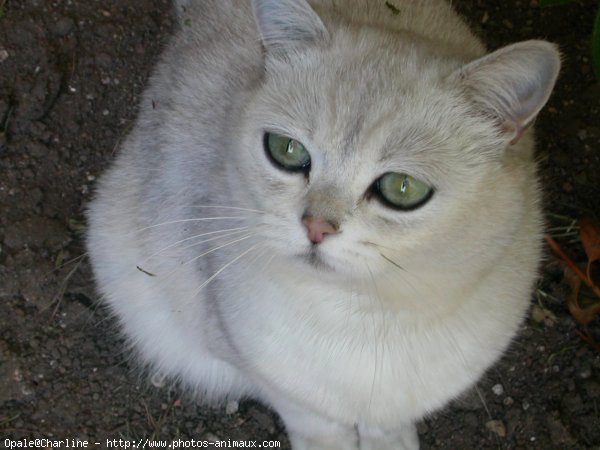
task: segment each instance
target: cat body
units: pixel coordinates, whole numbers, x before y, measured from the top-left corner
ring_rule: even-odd
[[[189,0],[176,2],[179,27],[160,60],[141,103],[139,118],[112,167],[101,180],[89,213],[88,247],[99,289],[135,349],[157,372],[178,380],[210,400],[251,397],[271,405],[283,418],[294,449],[417,449],[419,443],[413,423],[470,387],[507,347],[525,315],[540,256],[541,216],[530,123],[549,97],[560,62],[554,46],[538,40],[512,45],[489,55],[447,3],[440,0],[383,2],[356,0],[342,2],[293,0]],[[407,185],[424,190],[417,203],[404,203]],[[279,136],[284,136],[287,150],[277,153]],[[302,166],[290,158],[303,154]]]

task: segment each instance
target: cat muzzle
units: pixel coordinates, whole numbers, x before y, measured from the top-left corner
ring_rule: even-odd
[[[308,238],[313,244],[317,244],[323,241],[326,235],[339,233],[339,226],[321,217],[308,215],[304,215],[302,218],[302,222],[306,227],[308,232],[307,234]]]

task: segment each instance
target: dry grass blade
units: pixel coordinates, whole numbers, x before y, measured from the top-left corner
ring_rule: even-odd
[[[580,220],[580,236],[583,247],[588,258],[587,275],[589,279],[590,273],[590,267],[592,263],[600,259],[600,222],[588,217],[586,217]]]
[[[600,302],[594,303],[588,306],[584,306],[580,300],[581,286],[581,280],[568,266],[565,270],[565,279],[571,289],[570,293],[567,299],[567,305],[571,314],[576,321],[583,325],[589,324],[600,312]]]
[[[570,258],[556,241],[549,235],[545,235],[544,239],[550,247],[569,267],[577,276],[591,288],[595,295],[600,296],[600,288],[589,278],[587,274],[583,272],[581,268]]]
[[[599,258],[593,259],[595,250],[600,234],[593,221],[584,219],[580,223],[581,235],[581,239],[588,258],[587,273],[584,273],[580,267],[572,260],[555,240],[549,234],[544,237],[551,249],[565,262],[564,279],[570,288],[570,293],[567,299],[567,306],[573,318],[584,327],[582,330],[576,330],[577,334],[593,348],[600,351],[600,345],[594,338],[593,334],[589,332],[587,327],[600,313],[600,288],[595,284],[590,275],[590,267],[592,262]],[[593,293],[593,298],[592,302],[586,301],[585,297],[582,293],[582,282],[588,286]]]

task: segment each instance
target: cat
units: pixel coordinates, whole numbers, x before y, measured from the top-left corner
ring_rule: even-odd
[[[176,0],[177,29],[159,61],[141,101],[137,122],[122,146],[114,164],[100,180],[89,208],[87,245],[99,291],[141,359],[159,373],[194,389],[199,396],[216,402],[251,397],[271,406],[282,418],[294,450],[357,449],[363,450],[418,449],[415,423],[465,391],[502,355],[524,319],[540,259],[542,226],[539,183],[536,175],[531,124],[550,96],[561,66],[556,46],[541,40],[521,41],[490,53],[444,0],[344,0]]]

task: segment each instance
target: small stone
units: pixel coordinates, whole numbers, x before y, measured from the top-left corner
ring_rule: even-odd
[[[158,371],[154,373],[150,380],[152,385],[156,387],[157,388],[161,388],[165,386],[165,383],[166,377],[162,372]]]
[[[8,51],[4,49],[0,49],[0,63],[4,62],[9,56],[9,55]]]
[[[504,424],[501,420],[491,420],[486,423],[486,428],[497,435],[501,437],[506,437],[506,428]]]
[[[495,395],[500,396],[504,394],[504,389],[502,384],[497,384],[492,387],[492,391]]]
[[[513,23],[506,19],[502,21],[502,23],[505,27],[509,29],[513,29],[514,27]]]
[[[531,316],[533,320],[537,323],[539,323],[543,322],[546,316],[545,312],[543,310],[539,305],[535,304],[534,304],[531,310]]]
[[[70,33],[74,26],[75,26],[75,22],[70,18],[66,17],[62,17],[56,21],[53,27],[53,32],[59,36],[65,36]]]
[[[236,401],[229,401],[226,406],[225,410],[226,414],[231,415],[236,413],[239,409],[239,403]]]
[[[219,437],[209,431],[202,436],[202,440],[208,441],[210,443],[215,443],[219,441]]]

